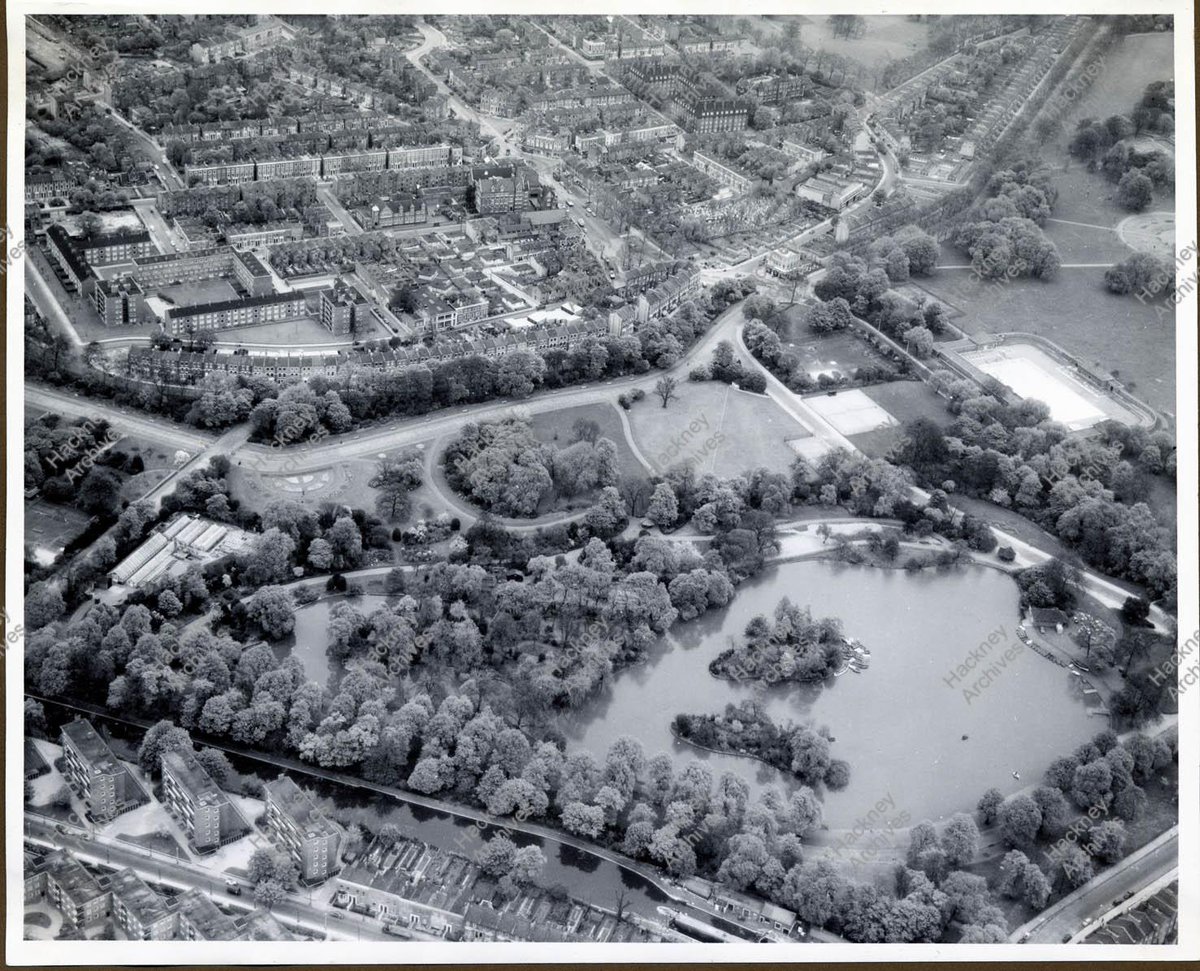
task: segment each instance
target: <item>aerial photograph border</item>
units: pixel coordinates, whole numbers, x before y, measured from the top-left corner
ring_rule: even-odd
[[[686,2],[452,2],[258,3],[234,10],[223,0],[14,0],[6,5],[5,446],[5,962],[11,966],[1200,961],[1200,682],[1196,9],[1189,0],[1065,0],[1053,10],[979,0]]]

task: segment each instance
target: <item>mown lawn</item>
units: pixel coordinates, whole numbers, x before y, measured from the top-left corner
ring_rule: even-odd
[[[611,439],[617,448],[618,460],[622,474],[645,474],[646,470],[633,454],[618,415],[613,406],[605,405],[582,405],[532,415],[532,431],[539,441],[565,448],[575,441],[574,426],[577,421],[590,421],[598,424],[600,437]]]
[[[635,440],[647,460],[660,472],[681,462],[691,462],[698,474],[713,473],[721,477],[737,475],[761,466],[780,473],[787,472],[796,454],[786,443],[792,439],[810,437],[811,433],[768,397],[735,390],[716,381],[698,382],[680,382],[676,397],[663,409],[659,399],[651,394],[631,408],[629,416]]]

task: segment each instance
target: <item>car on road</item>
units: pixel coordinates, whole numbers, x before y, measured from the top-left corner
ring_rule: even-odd
[[[330,912],[329,917],[335,920],[345,920],[345,914],[340,911],[335,910]]]
[[[68,834],[72,831],[62,823],[56,823],[54,829],[61,834]]]
[[[1061,942],[1064,943],[1068,943],[1071,939],[1073,935],[1068,932],[1062,937]]]
[[[242,891],[242,887],[238,880],[231,878],[227,878],[225,881],[225,886],[228,893],[235,896],[241,895]]]

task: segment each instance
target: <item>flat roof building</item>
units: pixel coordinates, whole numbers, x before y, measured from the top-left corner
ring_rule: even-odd
[[[163,754],[161,761],[164,801],[169,811],[180,823],[193,847],[200,853],[210,852],[247,834],[250,829],[225,792],[221,790],[192,752],[168,751]]]
[[[264,785],[267,829],[273,839],[287,850],[300,867],[301,879],[308,884],[323,881],[339,869],[340,831],[336,825],[319,812],[310,799],[289,776],[282,775],[277,779]]]
[[[133,326],[141,322],[146,314],[144,289],[130,275],[118,279],[98,280],[94,288],[93,295],[96,308],[106,327]]]
[[[128,937],[135,940],[171,940],[174,936],[176,925],[176,917],[168,908],[164,899],[152,890],[132,869],[126,868],[111,877],[109,883],[112,895],[112,915]]]
[[[74,790],[86,804],[89,815],[98,822],[106,822],[127,811],[150,801],[130,773],[118,760],[108,745],[87,719],[78,718],[62,727],[61,737],[66,765],[65,775]]]
[[[111,897],[96,878],[72,855],[64,850],[56,850],[49,853],[26,874],[25,895],[27,904],[44,898],[61,912],[68,923],[77,927],[83,927],[101,920],[108,915]]]

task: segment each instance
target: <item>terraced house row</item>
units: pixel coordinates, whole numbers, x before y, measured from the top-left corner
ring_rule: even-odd
[[[462,163],[463,147],[444,143],[430,146],[408,146],[352,152],[337,152],[324,155],[297,155],[245,160],[216,161],[185,164],[184,174],[188,184],[234,184],[282,178],[311,177],[328,178],[336,174],[357,171],[405,170],[443,166],[456,166]]]
[[[235,376],[260,376],[283,382],[303,380],[318,376],[334,377],[349,364],[375,371],[389,371],[420,364],[433,364],[443,361],[472,356],[499,358],[516,351],[540,351],[568,347],[587,338],[614,334],[611,324],[600,321],[582,321],[554,326],[537,327],[492,338],[439,341],[431,345],[419,344],[406,347],[346,350],[333,354],[249,354],[163,350],[139,346],[129,348],[127,366],[132,377],[183,385],[198,383],[207,373]]]

